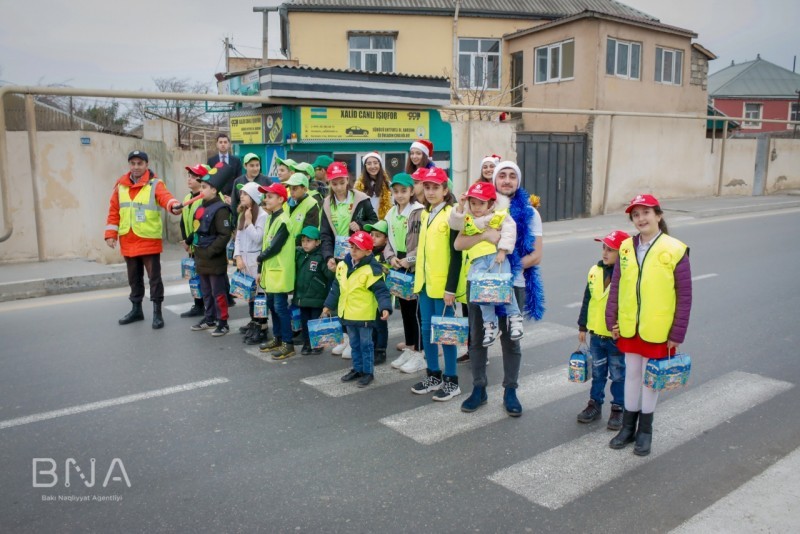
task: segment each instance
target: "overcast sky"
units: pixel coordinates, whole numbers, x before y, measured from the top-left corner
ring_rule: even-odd
[[[239,52],[250,57],[261,57],[262,14],[251,11],[253,6],[278,5],[279,0],[139,0],[128,2],[113,0],[0,0],[0,80],[27,85],[42,83],[106,89],[153,89],[152,78],[175,77],[213,83],[213,74],[223,70],[223,39],[228,35]],[[800,31],[796,28],[800,15],[800,2],[791,0],[626,0],[627,4],[658,18],[665,23],[693,30],[699,34],[697,41],[717,55],[718,59],[710,64],[712,72],[728,66],[732,60],[739,62],[754,59],[757,53],[768,60],[791,70],[794,55],[800,55]],[[274,40],[272,56],[277,57],[278,42]]]

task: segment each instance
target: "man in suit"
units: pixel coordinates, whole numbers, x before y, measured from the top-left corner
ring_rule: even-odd
[[[231,143],[228,134],[220,132],[217,136],[216,145],[218,149],[218,154],[209,158],[207,164],[212,167],[221,161],[226,164],[232,167],[233,171],[231,180],[225,183],[222,187],[221,191],[227,204],[231,204],[231,196],[233,188],[233,181],[243,174],[243,167],[240,159],[231,153]]]

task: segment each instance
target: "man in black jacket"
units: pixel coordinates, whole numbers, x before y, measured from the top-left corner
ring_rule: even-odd
[[[217,163],[222,162],[232,167],[232,172],[231,176],[221,187],[220,191],[223,195],[227,204],[231,204],[231,196],[233,188],[233,181],[244,173],[241,160],[236,156],[231,153],[231,143],[228,134],[220,132],[217,136],[216,145],[218,150],[218,154],[208,159],[207,164],[213,168]]]

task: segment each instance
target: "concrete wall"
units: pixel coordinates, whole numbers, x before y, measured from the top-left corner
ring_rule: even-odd
[[[105,263],[122,262],[119,249],[111,250],[104,243],[103,236],[109,200],[116,180],[128,170],[126,159],[130,150],[141,149],[149,154],[150,166],[176,196],[182,198],[185,192],[185,166],[206,161],[201,151],[187,151],[167,150],[163,143],[94,132],[39,132],[37,137],[39,149],[40,186],[46,259],[71,258],[86,258]],[[9,202],[14,231],[10,239],[0,244],[0,262],[37,261],[38,256],[27,132],[8,132],[9,162]],[[163,215],[169,221],[166,227],[166,237],[171,241],[180,240],[178,218],[171,215]],[[90,137],[89,146],[81,144],[81,137]]]
[[[473,121],[469,122],[457,122],[451,123],[452,133],[452,158],[451,165],[454,187],[457,194],[463,192],[480,177],[480,162],[486,156],[492,154],[498,154],[504,159],[516,160],[515,128],[513,124],[505,122],[487,121]],[[470,150],[470,137],[472,149]]]
[[[770,151],[770,160],[768,164],[768,168],[766,184],[766,193],[768,194],[787,189],[800,189],[800,139],[771,139]]]

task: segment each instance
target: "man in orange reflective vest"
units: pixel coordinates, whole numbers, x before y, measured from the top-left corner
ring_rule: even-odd
[[[126,262],[132,310],[118,321],[121,325],[143,320],[142,302],[145,294],[144,273],[146,269],[150,285],[150,299],[153,303],[153,314],[152,329],[161,329],[164,325],[161,307],[164,296],[164,288],[161,276],[160,255],[162,251],[162,224],[159,206],[176,214],[180,212],[180,204],[167,189],[165,185],[148,167],[149,161],[148,156],[144,151],[135,150],[128,155],[130,171],[118,179],[111,196],[104,237],[107,245],[113,249],[119,239],[121,252]]]

